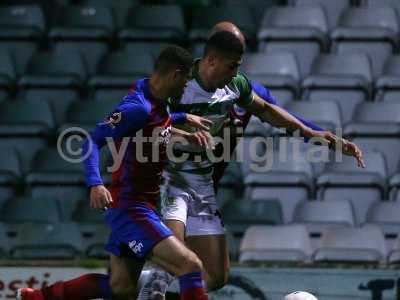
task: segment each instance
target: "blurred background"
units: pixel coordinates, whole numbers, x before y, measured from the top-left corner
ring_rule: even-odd
[[[397,268],[400,262],[400,92],[400,58],[398,54],[400,38],[400,0],[246,0],[184,0],[178,1],[93,0],[1,1],[0,5],[0,284],[0,296],[12,295],[16,288],[28,281],[30,272],[45,281],[68,278],[68,272],[87,266],[106,268],[107,253],[102,249],[108,233],[101,214],[90,209],[81,165],[66,162],[57,152],[57,139],[60,133],[72,126],[89,129],[107,113],[126,93],[135,80],[150,74],[155,58],[165,45],[171,43],[182,45],[199,58],[210,29],[219,21],[232,21],[245,33],[248,45],[242,69],[248,77],[264,84],[285,108],[330,130],[341,128],[344,136],[356,142],[364,150],[367,169],[358,169],[354,160],[345,157],[343,162],[310,163],[305,158],[310,145],[301,145],[302,156],[291,157],[285,163],[275,161],[271,171],[254,174],[249,166],[253,162],[245,150],[243,163],[231,163],[220,185],[217,196],[228,232],[233,269],[254,281],[269,299],[276,299],[292,289],[308,289],[325,299],[400,299]],[[278,135],[271,127],[252,117],[242,142],[246,150],[252,137]],[[212,299],[250,299],[234,287],[235,293],[221,292]],[[273,144],[277,155],[282,144],[278,137]],[[103,172],[110,161],[105,153],[102,159]],[[260,155],[272,149],[259,148]],[[49,266],[53,267],[52,279],[47,270]],[[374,282],[389,278],[390,283]]]

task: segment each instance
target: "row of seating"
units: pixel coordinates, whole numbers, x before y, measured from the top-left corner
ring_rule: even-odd
[[[370,225],[360,228],[330,228],[323,231],[320,246],[313,250],[311,243],[306,227],[303,225],[289,225],[287,226],[252,226],[246,232],[240,244],[239,261],[243,263],[254,262],[301,262],[305,263],[313,261],[318,263],[323,262],[370,263],[385,263],[398,264],[400,261],[400,238],[397,239],[391,252],[386,248],[382,231],[376,226]]]

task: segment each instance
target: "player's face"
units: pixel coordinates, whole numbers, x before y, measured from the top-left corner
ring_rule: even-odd
[[[180,70],[176,70],[173,77],[172,86],[173,86],[172,97],[176,99],[180,99],[183,96],[184,90],[186,86],[188,81],[189,81],[191,72],[189,71]]]
[[[233,78],[237,75],[238,69],[242,62],[242,55],[233,55],[227,56],[219,55],[215,57],[215,62],[212,74],[215,87],[218,88],[222,88],[231,82]]]

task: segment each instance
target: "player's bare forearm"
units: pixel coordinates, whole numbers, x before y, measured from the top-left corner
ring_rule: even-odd
[[[253,92],[253,101],[246,109],[261,119],[262,121],[270,123],[272,126],[280,128],[285,128],[287,131],[292,132],[299,130],[302,136],[313,137],[313,130],[305,125],[293,116],[283,109],[278,106],[268,102],[264,101],[258,96]]]
[[[214,146],[214,141],[212,137],[209,132],[202,130],[197,131],[193,133],[190,133],[180,129],[173,127],[172,128],[172,137],[177,138],[178,138],[181,142],[183,138],[187,143],[192,144],[199,146],[205,150],[208,149],[214,149],[215,145]]]

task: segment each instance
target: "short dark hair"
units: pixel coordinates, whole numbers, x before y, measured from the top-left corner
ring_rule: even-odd
[[[181,47],[174,45],[170,45],[164,48],[156,60],[154,68],[155,71],[164,74],[175,69],[182,69],[186,71],[190,70],[193,64],[193,57],[188,51]]]
[[[215,33],[210,37],[206,43],[204,51],[204,56],[208,55],[212,51],[216,51],[225,54],[243,55],[244,51],[243,45],[239,39],[232,33],[228,31],[220,31]]]

